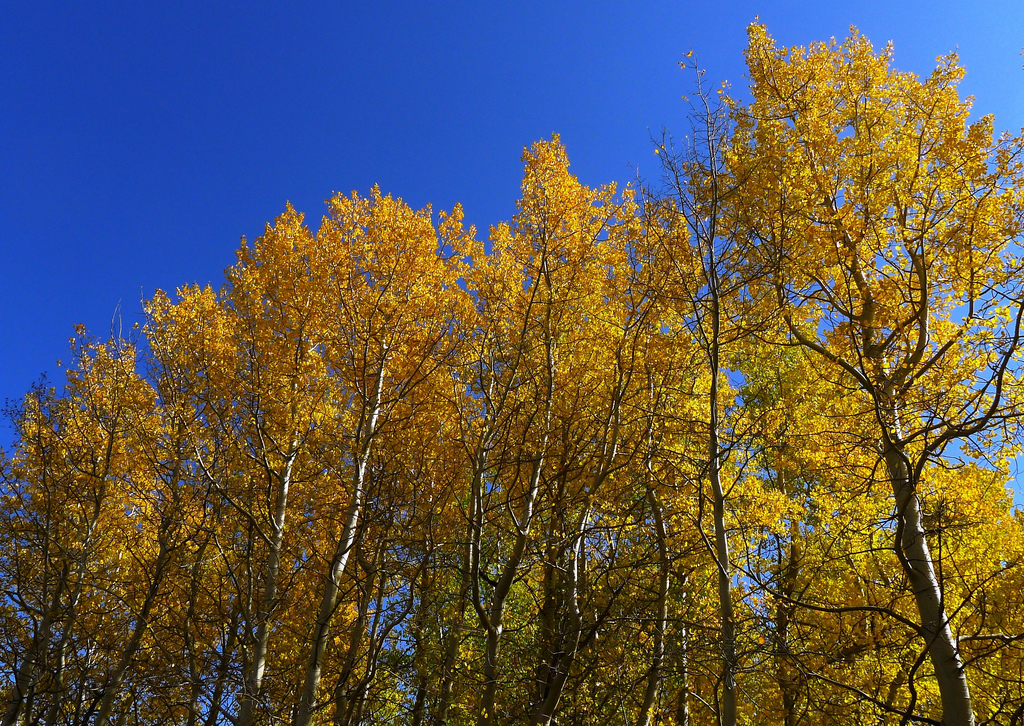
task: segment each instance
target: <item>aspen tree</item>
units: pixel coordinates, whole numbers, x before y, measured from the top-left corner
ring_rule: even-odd
[[[818,43],[805,48],[779,49],[761,25],[751,25],[747,55],[753,101],[749,107],[735,106],[736,133],[729,152],[732,175],[744,180],[731,212],[747,230],[749,262],[759,265],[791,340],[817,353],[823,365],[838,367],[863,393],[877,433],[878,458],[890,485],[896,520],[894,549],[918,610],[920,641],[927,651],[941,697],[941,720],[946,726],[974,724],[967,666],[957,641],[949,607],[925,526],[921,485],[925,468],[949,455],[954,441],[970,449],[982,440],[997,446],[999,429],[1010,415],[1022,315],[1019,266],[1010,247],[1020,236],[1020,139],[994,136],[991,116],[968,124],[970,102],[960,100],[956,87],[963,74],[953,55],[942,59],[927,80],[890,69],[891,47],[878,54],[856,31],[843,43]]]

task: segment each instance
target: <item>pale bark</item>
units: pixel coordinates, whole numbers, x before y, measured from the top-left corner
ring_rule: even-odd
[[[721,304],[717,257],[714,250],[714,227],[708,240],[707,263],[711,325],[710,338],[707,342],[710,368],[709,421],[707,448],[709,481],[713,495],[714,547],[714,557],[717,570],[718,592],[721,626],[721,667],[720,726],[735,726],[737,717],[736,648],[736,627],[731,587],[732,571],[725,516],[726,498],[721,479],[722,451],[719,426],[719,408],[720,404],[719,385],[721,342]]]
[[[335,612],[343,574],[355,543],[365,490],[367,466],[381,408],[385,364],[387,352],[385,348],[368,404],[363,411],[363,418],[357,431],[355,461],[351,496],[338,544],[331,560],[311,640],[311,650],[306,672],[302,695],[298,705],[294,726],[310,726],[316,707],[316,702],[329,635],[330,623]]]
[[[689,630],[686,622],[681,622],[678,627],[680,647],[677,669],[679,673],[680,686],[676,696],[676,718],[677,726],[689,726],[690,719],[689,701],[690,697],[689,662]]]
[[[481,596],[480,545],[483,517],[483,466],[478,466],[474,479],[472,496],[475,500],[476,521],[472,538],[471,571],[472,600],[485,636],[483,675],[483,688],[476,726],[493,726],[496,722],[496,702],[499,652],[504,628],[505,605],[523,560],[533,523],[535,506],[539,495],[541,478],[545,463],[551,426],[551,416],[554,394],[554,356],[550,330],[550,304],[547,311],[544,345],[547,378],[544,401],[543,435],[538,448],[532,455],[532,468],[519,518],[514,515],[511,501],[506,502],[515,530],[513,547],[492,590],[489,608],[485,607]],[[478,457],[481,465],[485,448],[482,442]],[[541,270],[547,269],[542,261]]]
[[[474,603],[482,626],[485,632],[485,656],[483,670],[483,692],[477,726],[492,726],[495,722],[495,706],[497,687],[498,659],[504,626],[504,616],[507,599],[524,556],[534,515],[534,508],[539,491],[539,486],[544,457],[542,453],[534,462],[523,508],[517,524],[513,549],[505,563],[500,577],[493,589],[489,608],[485,609],[481,602],[479,594],[479,559],[475,564],[473,587],[474,591]]]
[[[720,698],[721,718],[721,726],[735,726],[737,713],[736,652],[735,648],[736,640],[735,618],[731,590],[731,572],[729,546],[725,524],[725,498],[720,477],[716,433],[712,433],[712,441],[709,445],[714,451],[712,462],[711,483],[714,500],[713,512],[715,528],[715,556],[718,573],[718,591],[721,625],[721,679],[722,689]]]
[[[705,466],[712,497],[714,542],[709,545],[717,572],[717,588],[720,624],[720,655],[719,690],[715,693],[719,726],[737,726],[737,684],[736,625],[731,583],[733,573],[726,523],[726,494],[721,477],[724,454],[721,439],[719,412],[722,405],[719,386],[723,348],[722,317],[723,294],[722,275],[729,271],[723,264],[723,250],[718,228],[722,190],[720,186],[721,150],[726,130],[725,114],[721,106],[712,106],[699,73],[697,79],[697,97],[703,109],[698,118],[699,140],[682,166],[670,156],[663,157],[672,176],[685,223],[694,238],[699,261],[704,277],[688,295],[697,337],[707,359],[710,388],[708,395],[708,428]],[[698,186],[694,187],[693,172],[698,168],[702,171]],[[681,279],[686,280],[691,274],[676,264]]]
[[[427,565],[420,589],[420,597],[419,604],[412,627],[414,642],[413,671],[415,674],[414,681],[416,685],[411,720],[411,726],[423,726],[426,715],[426,705],[429,675],[426,668],[425,658],[426,648],[424,634],[430,600],[434,590],[434,581],[429,572]],[[433,554],[433,547],[428,545],[424,536],[424,552],[425,562],[428,566]]]
[[[347,511],[340,539],[331,560],[311,641],[311,651],[302,694],[294,726],[308,726],[312,719],[323,666],[323,661],[329,637],[329,627],[336,609],[341,582],[355,539],[364,493],[366,461],[362,460],[357,464],[352,496]]]
[[[481,480],[487,464],[487,453],[486,448],[482,442],[473,459],[473,468],[471,492],[467,517],[467,538],[464,550],[459,592],[454,621],[449,624],[441,673],[441,681],[437,703],[431,721],[434,726],[446,726],[451,702],[460,645],[459,637],[465,621],[465,612],[469,596],[471,575],[473,564],[474,543],[478,543],[477,500]]]
[[[569,628],[566,634],[555,634],[553,607],[549,617],[549,641],[553,647],[538,682],[543,679],[538,701],[531,715],[531,723],[535,726],[548,726],[554,723],[559,702],[574,663],[581,652],[592,642],[611,609],[614,598],[610,598],[604,610],[596,616],[593,624],[585,628],[579,604],[580,596],[580,568],[585,565],[584,540],[592,513],[591,502],[609,475],[618,452],[620,427],[620,397],[622,393],[621,378],[613,389],[608,415],[604,426],[600,466],[584,498],[584,507],[569,539],[568,546],[560,549],[556,557],[549,556],[548,584],[551,589],[560,575],[564,589],[564,600],[568,608]],[[555,559],[561,559],[567,551],[569,561],[563,566],[557,566]],[[556,516],[562,518],[561,511]]]
[[[593,626],[585,636],[582,618],[578,604],[579,590],[579,564],[583,555],[582,550],[583,532],[590,512],[586,512],[582,517],[572,542],[570,559],[566,574],[567,593],[566,598],[568,602],[571,628],[567,642],[562,643],[561,653],[553,656],[548,670],[546,687],[542,690],[540,699],[533,711],[530,723],[534,726],[546,726],[553,724],[559,701],[573,664],[579,652],[589,643],[599,626]]]
[[[665,634],[668,618],[668,597],[671,569],[667,546],[667,538],[662,507],[657,495],[649,488],[647,495],[655,521],[655,531],[659,554],[659,570],[657,612],[654,626],[652,656],[643,698],[637,720],[637,726],[650,726],[653,708],[656,702],[663,675],[665,650]]]
[[[256,614],[257,625],[253,647],[253,655],[246,678],[237,720],[237,726],[252,726],[256,723],[257,710],[265,671],[272,614],[277,605],[281,560],[292,470],[296,455],[291,451],[279,476],[280,483],[277,494],[269,541],[263,597]]]
[[[380,552],[379,548],[372,563],[366,562],[360,551],[361,544],[358,540],[356,544],[356,560],[366,574],[366,585],[360,588],[356,620],[350,629],[349,641],[343,664],[340,670],[334,691],[335,709],[334,722],[335,726],[346,726],[351,719],[352,708],[358,689],[358,684],[353,685],[354,676],[359,659],[360,646],[366,633],[371,603],[373,603]]]
[[[895,500],[898,521],[896,546],[897,554],[914,596],[921,620],[921,629],[939,688],[943,711],[942,722],[943,726],[971,726],[975,723],[970,693],[958,647],[950,629],[940,585],[937,579],[925,534],[920,504],[906,454],[887,436],[883,453]]]
[[[44,614],[38,630],[34,635],[30,646],[19,665],[9,703],[2,722],[2,726],[15,726],[34,695],[36,685],[42,673],[42,662],[52,634],[54,616],[60,606],[60,601],[70,573],[70,560],[66,561],[57,581],[52,601]],[[59,694],[55,694],[55,700],[59,699]]]

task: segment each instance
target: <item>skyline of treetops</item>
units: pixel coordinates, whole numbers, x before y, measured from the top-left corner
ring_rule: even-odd
[[[1023,437],[1024,135],[996,134],[993,116],[972,117],[956,53],[922,77],[894,68],[892,45],[876,48],[854,28],[846,39],[784,48],[756,21],[748,27],[749,100],[735,99],[687,54],[680,65],[689,80],[687,124],[651,139],[658,176],[589,187],[570,172],[569,153],[557,133],[526,148],[516,215],[481,234],[456,204],[450,211],[416,210],[381,188],[331,196],[316,229],[290,204],[257,238],[243,240],[221,286],[187,285],[146,299],[143,322],[98,338],[80,325],[72,339],[65,382],[41,382],[8,412],[15,444],[0,454],[0,725],[362,725],[424,726],[842,724],[1024,725],[1024,513],[1014,507],[1013,476]]]

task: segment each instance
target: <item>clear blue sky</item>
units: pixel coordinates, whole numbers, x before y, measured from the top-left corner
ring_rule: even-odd
[[[854,23],[878,46],[893,40],[897,67],[926,75],[937,56],[958,48],[969,74],[962,88],[977,97],[976,111],[995,114],[998,129],[1024,127],[1024,4],[1020,0],[989,2],[520,2],[291,3],[171,2],[10,3],[0,20],[0,398],[19,397],[43,371],[62,381],[55,360],[67,357],[67,339],[79,321],[103,337],[120,302],[125,325],[140,319],[140,299],[191,282],[219,284],[242,234],[252,237],[290,201],[316,226],[331,192],[367,191],[374,182],[416,207],[464,204],[468,219],[482,228],[511,216],[517,195],[522,147],[553,132],[561,133],[576,172],[589,184],[658,173],[648,133],[683,125],[685,77],[675,64],[692,47],[711,77],[731,80],[737,94],[744,88],[742,57],[746,26],[758,14],[779,42],[790,45],[843,36]]]

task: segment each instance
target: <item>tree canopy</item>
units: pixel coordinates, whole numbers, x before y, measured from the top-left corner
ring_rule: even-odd
[[[434,215],[381,192],[333,196],[316,231],[290,206],[252,242],[244,240],[221,289],[184,287],[146,301],[144,326],[103,341],[76,330],[66,384],[37,386],[11,414],[17,442],[0,460],[0,660],[5,726],[28,724],[338,724],[638,724],[1024,724],[1024,519],[1013,506],[1013,464],[1021,442],[1024,194],[1023,137],[995,134],[992,117],[973,120],[957,86],[964,72],[950,55],[925,80],[891,68],[891,49],[876,50],[856,31],[847,40],[783,49],[756,23],[749,28],[750,103],[712,91],[696,69],[689,133],[655,143],[664,177],[644,184],[589,188],[572,174],[558,136],[526,149],[518,212],[481,241],[459,207]]]

